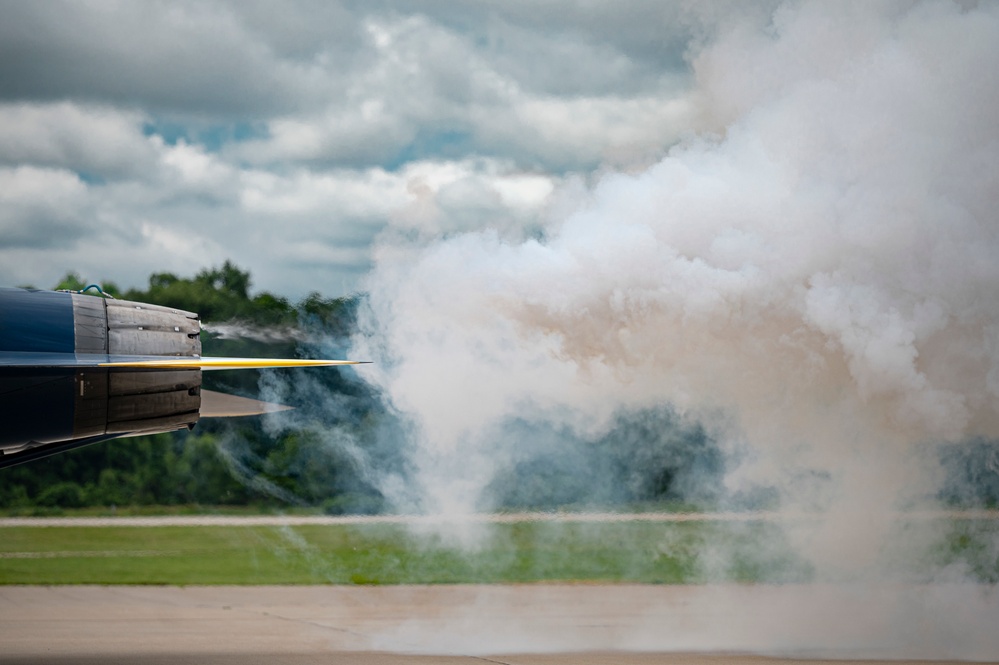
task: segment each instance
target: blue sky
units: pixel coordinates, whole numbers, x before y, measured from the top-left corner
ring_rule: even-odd
[[[372,243],[395,232],[426,239],[466,230],[530,227],[550,211],[551,197],[564,183],[608,169],[640,169],[659,157],[682,136],[710,128],[691,93],[691,57],[726,20],[766,21],[772,5],[660,3],[532,2],[108,2],[0,2],[0,283],[50,286],[71,269],[90,281],[112,280],[123,286],[142,285],[152,269],[188,273],[230,259],[253,272],[255,287],[295,297],[315,289],[334,296],[355,291],[372,266]]]

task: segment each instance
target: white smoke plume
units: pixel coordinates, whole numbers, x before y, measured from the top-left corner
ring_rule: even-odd
[[[352,354],[376,362],[369,374],[415,429],[414,468],[425,511],[460,512],[483,508],[483,493],[503,460],[531,441],[496,440],[497,425],[516,416],[598,436],[618,411],[666,404],[708,429],[727,451],[741,453],[725,479],[730,491],[761,485],[778,488],[785,507],[824,510],[824,523],[794,541],[822,570],[864,566],[878,553],[889,515],[934,495],[935,474],[919,453],[922,444],[999,434],[999,25],[999,4],[942,2],[784,3],[764,22],[728,21],[689,56],[695,78],[688,100],[700,108],[700,131],[670,149],[658,163],[638,173],[607,172],[555,192],[546,221],[519,236],[504,225],[420,242],[385,236],[367,286],[370,298]]]

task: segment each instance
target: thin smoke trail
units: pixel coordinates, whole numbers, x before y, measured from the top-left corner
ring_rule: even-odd
[[[288,342],[303,342],[308,341],[308,335],[300,329],[288,326],[280,327],[265,327],[247,324],[236,321],[221,323],[202,323],[202,329],[218,340],[236,340],[243,339],[265,343]]]

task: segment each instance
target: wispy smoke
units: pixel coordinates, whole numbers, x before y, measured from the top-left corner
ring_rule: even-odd
[[[702,108],[702,131],[670,149],[661,161],[640,173],[607,173],[556,192],[546,222],[519,235],[507,226],[420,242],[385,236],[366,288],[370,295],[351,354],[377,362],[368,372],[396,410],[413,424],[412,479],[404,499],[432,512],[464,512],[503,502],[497,483],[529,459],[549,460],[552,479],[574,477],[596,453],[578,442],[611,441],[623,415],[669,409],[679,430],[696,426],[726,457],[720,494],[732,496],[772,487],[783,506],[824,514],[817,527],[790,537],[819,570],[834,576],[862,570],[878,557],[895,512],[932,499],[940,482],[925,453],[928,443],[999,436],[999,193],[999,6],[990,3],[912,2],[784,3],[767,21],[731,20],[689,58],[696,78],[688,99]],[[531,496],[505,498],[530,504]]]
[[[202,329],[218,340],[248,340],[264,343],[289,342],[303,342],[308,340],[306,333],[300,329],[289,326],[275,326],[267,327],[251,325],[236,321],[232,321],[224,323],[202,323]]]
[[[270,496],[291,505],[304,505],[304,501],[290,492],[274,483],[255,471],[252,466],[259,466],[259,460],[255,460],[245,441],[231,431],[227,431],[217,447],[218,453],[234,478],[238,479],[240,483],[260,494]],[[247,462],[258,462],[256,465]]]

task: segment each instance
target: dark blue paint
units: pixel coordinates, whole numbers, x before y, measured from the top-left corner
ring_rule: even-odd
[[[0,445],[10,445],[32,441],[45,442],[72,439],[74,427],[74,370],[62,368],[39,369],[35,368],[6,368],[0,368],[0,416],[4,425],[0,430]]]
[[[0,288],[0,352],[71,353],[75,352],[75,340],[72,297],[67,293],[9,288]]]

